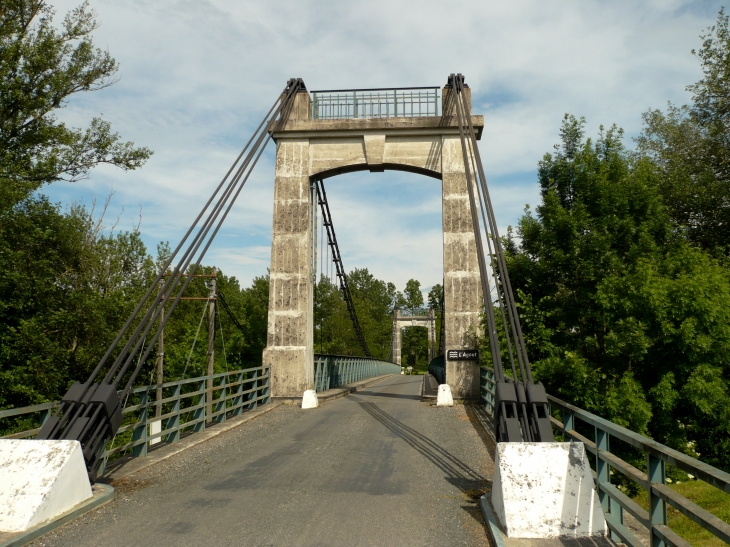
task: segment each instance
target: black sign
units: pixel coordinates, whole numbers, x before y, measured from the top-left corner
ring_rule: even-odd
[[[447,358],[449,361],[464,360],[479,360],[479,355],[478,350],[457,350],[453,349],[447,351]]]

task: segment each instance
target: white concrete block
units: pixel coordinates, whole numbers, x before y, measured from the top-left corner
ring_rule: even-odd
[[[318,408],[318,399],[315,390],[305,390],[302,401],[302,409]]]
[[[453,406],[453,399],[450,386],[447,384],[442,384],[438,386],[437,399],[437,406]]]
[[[596,491],[583,443],[498,443],[492,491],[492,502],[496,515],[504,527],[507,537],[518,538],[542,538],[604,536],[606,532],[606,525],[601,505]]]
[[[76,441],[56,440],[28,440],[0,439],[0,532],[21,532],[67,511],[76,505],[92,497],[92,492],[84,461],[80,443]]]

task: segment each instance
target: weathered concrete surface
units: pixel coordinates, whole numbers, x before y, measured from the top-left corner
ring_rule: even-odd
[[[503,530],[496,517],[488,495],[481,497],[480,503],[483,515],[487,523],[487,528],[493,547],[616,547],[624,544],[617,544],[607,536],[601,537],[566,537],[542,539],[530,538],[512,538],[506,537]]]
[[[445,338],[445,349],[476,349],[476,335],[479,324],[479,313],[482,301],[479,267],[461,142],[459,138],[445,137],[443,141],[443,243]],[[446,381],[452,388],[454,397],[461,399],[479,398],[479,371],[476,362],[446,360]]]
[[[606,536],[606,525],[583,444],[574,442],[564,443],[498,443],[496,453],[492,497],[492,506],[508,538],[544,538]]]
[[[439,546],[488,546],[478,499],[488,488],[492,472],[491,449],[467,407],[438,408],[419,401],[421,377],[397,375],[369,388],[306,412],[293,405],[284,405],[253,421],[115,484],[118,493],[113,503],[43,538],[46,547],[73,547],[146,545],[183,547],[214,544],[218,546]]]
[[[0,439],[0,532],[17,532],[26,530],[42,522],[57,516],[92,497],[92,493],[86,470],[80,443],[76,441],[56,440],[26,440]]]
[[[311,181],[317,175],[324,177],[357,170],[385,171],[389,169],[406,170],[441,179],[443,190],[444,273],[446,349],[474,349],[481,302],[481,288],[463,156],[456,117],[451,106],[444,102],[446,116],[320,120],[311,118],[309,93],[299,92],[288,121],[279,125],[272,135],[277,144],[268,336],[263,360],[272,370],[272,395],[276,397],[301,397],[304,391],[313,387],[313,318],[312,309],[313,279],[314,217]],[[479,373],[476,364],[447,362],[446,379],[456,399],[477,399],[479,395]],[[471,116],[472,123],[480,136],[484,124],[482,116]],[[470,112],[470,90],[466,92]],[[450,91],[444,89],[443,94],[448,98]]]
[[[267,336],[267,346],[263,354],[263,364],[271,367],[271,387],[273,396],[301,397],[304,391],[314,387],[313,342],[313,286],[312,282],[313,194],[309,177],[310,146],[308,140],[288,140],[277,143],[270,279],[270,289]]]

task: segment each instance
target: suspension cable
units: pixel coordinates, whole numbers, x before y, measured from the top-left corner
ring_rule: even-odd
[[[260,158],[275,129],[287,121],[297,93],[306,90],[302,79],[290,79],[227,172],[165,263],[85,383],[75,383],[65,395],[57,411],[46,421],[38,435],[39,439],[73,439],[81,442],[90,478],[94,480],[106,442],[113,437],[122,420],[120,400],[125,400],[166,324],[195,275],[205,255]],[[106,374],[98,380],[104,369]],[[166,307],[168,311],[160,318]],[[123,385],[120,395],[117,390]],[[150,343],[145,346],[146,338]]]
[[[489,341],[496,381],[495,421],[498,441],[554,441],[550,423],[547,396],[541,383],[534,383],[508,271],[504,251],[498,232],[496,217],[489,193],[469,107],[465,98],[466,85],[462,74],[451,74],[447,86],[450,90],[446,112],[456,114],[462,151],[480,274]],[[513,378],[509,379],[505,377],[501,359],[501,346],[496,326],[495,303],[499,306]],[[486,238],[496,299],[492,301],[491,289],[483,242]],[[520,370],[518,375],[514,357],[515,353]]]

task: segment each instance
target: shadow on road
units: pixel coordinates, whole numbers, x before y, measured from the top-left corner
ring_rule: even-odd
[[[357,396],[364,395],[391,398],[407,399],[421,401],[421,395],[415,395],[395,393],[390,393],[378,391],[379,392],[371,391],[358,391]]]
[[[465,463],[429,438],[391,416],[373,403],[364,402],[358,404],[370,415],[424,456],[446,474],[446,478],[450,483],[459,488],[465,493],[469,493],[481,490],[491,482],[482,476]]]

